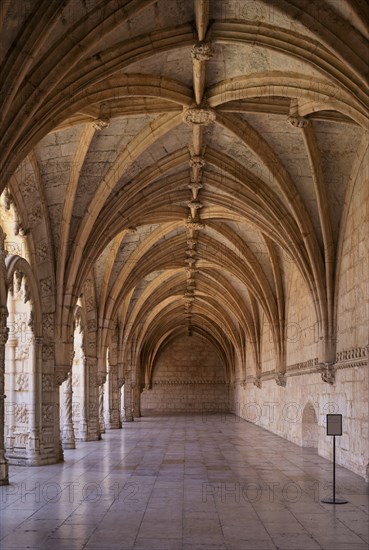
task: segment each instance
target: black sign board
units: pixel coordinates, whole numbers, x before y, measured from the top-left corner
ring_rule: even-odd
[[[327,435],[332,436],[342,436],[342,415],[340,414],[328,414],[326,415],[327,419]]]

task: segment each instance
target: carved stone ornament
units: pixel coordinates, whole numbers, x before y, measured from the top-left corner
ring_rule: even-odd
[[[285,387],[286,385],[287,379],[284,373],[277,373],[275,379],[278,386]]]
[[[55,386],[60,386],[63,382],[67,380],[68,374],[70,367],[61,367],[55,369]]]
[[[192,58],[198,61],[205,61],[209,59],[213,56],[213,48],[211,42],[200,41],[194,45],[191,50],[191,54]]]
[[[188,279],[192,279],[194,275],[199,271],[191,267],[187,267],[189,268],[186,268],[187,277]]]
[[[94,120],[92,123],[93,128],[98,131],[101,131],[106,128],[109,127],[110,123],[110,119],[107,117],[102,117]]]
[[[41,279],[40,283],[41,289],[41,296],[44,297],[50,296],[52,293],[53,288],[52,281],[51,277],[48,277],[44,279]]]
[[[48,257],[48,249],[47,242],[45,241],[40,241],[36,246],[36,254],[39,260],[41,261],[45,261]]]
[[[28,382],[29,382],[27,373],[21,373],[16,376],[16,388],[15,386],[16,391],[26,391],[28,388]]]
[[[308,126],[309,125],[309,121],[307,118],[299,116],[300,115],[290,115],[287,120],[290,125],[297,128],[304,128]]]
[[[204,223],[198,220],[195,220],[194,218],[191,218],[187,219],[185,224],[187,229],[194,230],[196,231],[204,229],[205,226]]]
[[[188,249],[186,250],[186,254],[189,258],[190,257],[194,258],[196,255],[196,251],[192,249]]]
[[[186,108],[183,113],[183,120],[186,124],[191,125],[202,125],[206,126],[216,121],[216,115],[213,109],[208,107],[194,106],[195,107]]]
[[[196,262],[196,259],[192,258],[186,258],[185,261],[187,263],[191,266],[195,266]]]
[[[191,169],[192,168],[200,169],[204,167],[206,163],[204,156],[200,155],[191,155],[191,157],[189,161],[189,165]]]
[[[42,210],[40,206],[38,204],[32,211],[29,216],[29,220],[32,227],[33,226],[39,223],[42,219]]]
[[[192,199],[192,200],[188,202],[188,207],[192,210],[198,210],[202,208],[203,207],[202,203],[198,200],[196,199]]]
[[[53,376],[50,374],[43,374],[42,377],[42,391],[53,391],[54,387],[53,380]]]
[[[26,176],[21,183],[20,187],[22,191],[23,196],[27,197],[29,195],[33,195],[36,190],[37,185],[34,176],[30,173],[26,175]]]
[[[322,363],[319,365],[321,369],[321,377],[323,381],[332,385],[335,383],[335,372],[334,363]]]
[[[188,188],[192,190],[192,191],[199,190],[203,188],[203,184],[199,182],[190,182],[190,184],[188,184]]]
[[[257,388],[261,389],[262,382],[261,381],[260,377],[255,377],[253,381],[253,383]]]

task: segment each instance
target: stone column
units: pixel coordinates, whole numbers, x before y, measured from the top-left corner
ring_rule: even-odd
[[[15,416],[16,399],[15,388],[16,366],[16,349],[18,344],[18,340],[12,332],[9,336],[6,348],[6,353],[9,372],[9,384],[8,391],[5,414],[6,416],[6,426],[7,430],[6,437],[6,448],[9,453],[13,452],[14,446]],[[4,372],[5,370],[5,363],[4,365]]]
[[[82,369],[80,383],[80,413],[79,430],[78,437],[80,441],[88,441],[88,427],[86,409],[86,394],[87,396],[86,387],[86,376],[87,362],[85,356],[82,356],[81,359],[82,365]]]
[[[124,390],[124,413],[123,422],[130,422],[134,420],[132,412],[132,389],[131,372],[130,368],[126,373],[125,379]]]
[[[140,399],[141,389],[140,385],[136,382],[132,382],[132,409],[133,417],[136,418],[142,417],[141,416]]]
[[[105,429],[104,410],[104,384],[102,383],[99,387],[99,420],[100,432],[101,434],[105,433]]]
[[[62,386],[63,394],[64,420],[62,434],[62,443],[63,449],[75,449],[75,437],[73,425],[72,410],[72,375],[71,371],[69,371],[67,379]]]
[[[5,385],[5,346],[8,336],[8,330],[6,324],[7,310],[5,306],[1,306],[0,309],[0,420],[0,485],[5,485],[9,484],[8,475],[8,464],[5,456],[4,439],[4,401],[5,397],[4,393]]]
[[[34,338],[30,345],[31,353],[30,359],[31,367],[31,371],[29,377],[30,406],[29,425],[29,436],[27,453],[32,460],[32,464],[36,466],[39,462],[40,454],[40,414],[41,392],[41,378],[40,374],[42,345],[42,338]]]
[[[109,399],[109,429],[117,429],[121,428],[120,417],[120,398],[119,393],[117,365],[111,365],[109,371],[108,383]]]

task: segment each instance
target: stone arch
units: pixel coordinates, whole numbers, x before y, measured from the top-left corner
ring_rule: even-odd
[[[319,429],[316,411],[311,401],[308,401],[305,406],[303,410],[302,417],[302,435],[301,439],[303,447],[311,447],[317,449],[318,447],[319,433]]]

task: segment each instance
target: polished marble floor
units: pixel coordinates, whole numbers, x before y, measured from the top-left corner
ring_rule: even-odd
[[[10,467],[11,485],[0,488],[1,504],[1,549],[66,550],[273,550],[367,550],[369,541],[368,514],[368,486],[362,478],[341,467],[337,468],[337,494],[350,502],[340,506],[321,503],[321,499],[330,496],[332,464],[309,449],[303,449],[252,424],[230,415],[186,415],[165,417],[146,417],[124,425],[124,429],[107,432],[101,442],[80,443],[76,450],[65,451],[65,463],[37,468]]]

